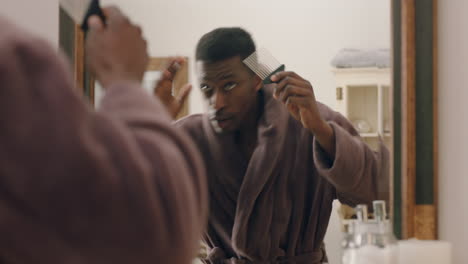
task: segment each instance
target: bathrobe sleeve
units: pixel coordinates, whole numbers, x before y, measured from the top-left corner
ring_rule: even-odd
[[[389,172],[390,156],[387,148],[380,139],[379,146],[377,151],[372,150],[363,140],[350,122],[345,117],[320,103],[319,108],[324,118],[332,127],[334,131],[336,151],[334,160],[330,160],[328,156],[317,141],[314,139],[313,145],[314,161],[319,172],[319,174],[326,178],[335,188],[337,198],[342,202],[351,206],[354,206],[360,203],[370,204],[373,200],[382,199],[387,200],[389,196]]]
[[[0,263],[98,263],[102,264],[187,263],[196,255],[207,214],[207,202],[205,172],[198,152],[191,141],[172,126],[171,121],[160,102],[146,94],[137,83],[114,83],[107,91],[100,110],[96,111],[87,105],[75,91],[66,63],[42,40],[36,38],[0,18]]]

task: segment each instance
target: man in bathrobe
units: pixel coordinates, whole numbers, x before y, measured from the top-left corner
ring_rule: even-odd
[[[157,100],[150,98],[140,85],[148,60],[146,45],[140,30],[114,7],[106,10],[108,25],[105,29],[100,20],[95,17],[90,21],[91,30],[87,39],[87,50],[89,66],[107,91],[100,110],[94,111],[75,91],[67,63],[44,41],[0,18],[0,264],[149,264],[162,263],[189,264],[198,251],[200,236],[205,225],[206,199],[205,173],[199,154],[190,139],[175,129],[163,105]]]
[[[315,264],[324,262],[326,258],[323,241],[331,213],[333,200],[337,199],[346,204],[353,206],[359,203],[369,203],[387,192],[384,186],[388,186],[389,154],[383,144],[378,152],[372,151],[362,140],[349,121],[337,112],[316,101],[312,84],[294,72],[281,72],[271,78],[277,85],[265,87],[262,82],[242,61],[256,50],[250,34],[239,28],[219,28],[204,35],[198,43],[196,51],[196,68],[201,91],[209,106],[208,113],[190,116],[175,123],[192,137],[201,153],[207,168],[210,199],[209,223],[204,239],[209,248],[209,254],[205,262],[213,264],[236,263],[280,263]],[[155,91],[175,117],[189,89],[185,88],[182,96],[175,98],[170,95],[170,84],[180,62],[176,60],[168,69]]]

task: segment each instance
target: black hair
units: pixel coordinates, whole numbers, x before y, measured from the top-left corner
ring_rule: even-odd
[[[240,56],[241,60],[243,60],[252,54],[256,49],[255,44],[250,34],[242,28],[236,27],[225,27],[221,28],[218,28],[203,35],[199,41],[196,48],[196,60],[199,61],[199,60],[212,63],[220,61],[237,56]]]

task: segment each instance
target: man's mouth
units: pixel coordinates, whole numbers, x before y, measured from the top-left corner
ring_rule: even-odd
[[[219,128],[223,129],[227,127],[232,123],[233,119],[233,117],[216,117],[216,115],[213,119],[213,121],[215,121],[219,127]]]

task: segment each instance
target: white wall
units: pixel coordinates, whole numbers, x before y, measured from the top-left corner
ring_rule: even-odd
[[[466,116],[468,111],[468,32],[465,28],[468,24],[468,0],[452,0],[450,1],[439,1],[439,42],[439,123],[439,201],[439,225],[441,239],[451,241],[454,247],[454,264],[468,264],[468,161],[468,120]]]
[[[290,5],[285,5],[283,1],[255,0],[244,0],[235,1],[227,0],[205,0],[201,1],[189,0],[156,1],[150,0],[102,0],[103,4],[116,3],[136,21],[141,24],[149,42],[151,55],[156,56],[181,55],[193,58],[194,48],[199,38],[205,33],[219,26],[242,26],[252,33],[258,45],[266,47],[290,69],[296,71],[311,81],[316,89],[317,99],[334,107],[334,84],[330,69],[330,60],[341,47],[389,47],[390,39],[390,0],[329,0],[325,5],[323,1],[293,0],[289,1]],[[58,0],[0,0],[0,13],[33,32],[44,37],[54,45],[58,46]],[[202,112],[204,109],[199,91],[196,88],[191,97],[191,113]],[[191,80],[195,84],[195,77],[191,71]]]
[[[0,0],[0,16],[4,16],[25,28],[41,36],[50,41],[54,46],[58,47],[58,30],[59,20],[58,16],[59,12],[58,5],[58,0]]]
[[[299,0],[280,1],[274,0],[200,0],[186,0],[156,1],[150,0],[103,0],[103,3],[116,3],[141,25],[150,44],[150,51],[153,56],[182,55],[192,58],[197,41],[205,33],[219,26],[241,26],[250,31],[259,46],[266,47],[282,62],[290,69],[296,71],[311,81],[316,89],[317,99],[334,107],[335,92],[333,79],[330,69],[330,61],[337,51],[344,47],[383,48],[390,47],[390,0],[333,0],[321,1]],[[196,88],[191,97],[191,112],[200,112],[204,109],[199,92]],[[192,71],[191,80],[195,84],[195,79]]]

